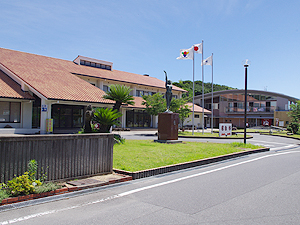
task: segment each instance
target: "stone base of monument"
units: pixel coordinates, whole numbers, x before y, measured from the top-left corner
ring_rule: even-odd
[[[154,142],[162,143],[171,144],[182,143],[182,141],[178,140],[154,140]]]
[[[181,141],[178,141],[178,132],[179,114],[177,113],[172,113],[167,112],[163,113],[160,113],[158,116],[158,140],[155,140],[155,142],[164,143],[181,143]]]

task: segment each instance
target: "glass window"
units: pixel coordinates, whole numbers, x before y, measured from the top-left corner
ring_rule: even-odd
[[[15,123],[19,123],[20,121],[20,103],[12,102],[11,105],[11,110],[10,121]]]
[[[10,108],[10,103],[8,102],[0,102],[0,122],[9,122]]]
[[[106,92],[110,90],[109,86],[105,85],[103,85],[103,91]]]
[[[141,90],[136,90],[136,96],[139,96],[140,97],[144,95],[144,92]]]
[[[21,103],[17,102],[0,102],[0,122],[17,123],[21,122],[20,121]]]
[[[80,106],[80,108],[75,107],[77,108],[73,108],[73,127],[81,127],[83,123],[83,110]]]
[[[83,122],[84,108],[81,106],[60,105],[59,105],[56,104],[52,106],[52,117],[54,120],[54,127],[57,128],[75,128],[81,127],[83,126]]]

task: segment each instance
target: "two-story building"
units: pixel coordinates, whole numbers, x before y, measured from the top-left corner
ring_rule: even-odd
[[[149,75],[142,75],[116,70],[113,69],[113,63],[81,56],[76,57],[73,61],[65,60],[1,48],[0,49],[0,132],[4,133],[9,131],[17,133],[30,133],[38,131],[41,133],[46,133],[46,123],[47,119],[53,119],[54,133],[70,133],[75,132],[83,127],[84,119],[84,113],[88,104],[94,107],[112,107],[114,102],[103,98],[103,96],[111,84],[119,84],[127,86],[133,89],[131,93],[135,99],[135,105],[122,105],[121,110],[122,116],[121,121],[122,127],[157,127],[158,119],[146,113],[142,104],[142,96],[165,92],[165,82]],[[181,98],[184,90],[173,85],[173,98]]]
[[[290,110],[290,103],[294,103],[299,99],[282,94],[273,92],[256,90],[247,90],[247,122],[250,127],[264,125],[271,125],[285,127],[288,125],[289,121],[286,113]],[[219,123],[232,123],[233,126],[243,128],[244,126],[245,90],[236,89],[232,90],[218,91],[213,93],[213,106],[212,103],[212,93],[208,93],[204,95],[204,103],[205,108],[210,110],[213,109],[213,127],[219,128]],[[195,96],[195,103],[202,105],[202,96]],[[208,123],[212,115],[209,114]]]

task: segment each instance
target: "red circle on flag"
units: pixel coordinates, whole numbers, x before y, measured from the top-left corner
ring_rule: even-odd
[[[198,51],[199,49],[196,45],[194,48],[195,51]]]

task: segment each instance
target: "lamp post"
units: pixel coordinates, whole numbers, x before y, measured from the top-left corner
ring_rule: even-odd
[[[244,110],[244,144],[246,144],[246,136],[247,120],[247,69],[250,64],[249,65],[249,61],[247,58],[244,63],[243,62],[245,69],[245,95]]]

